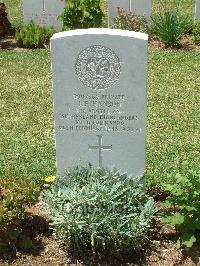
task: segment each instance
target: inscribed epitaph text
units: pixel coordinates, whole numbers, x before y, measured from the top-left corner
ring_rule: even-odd
[[[53,36],[51,40],[52,63],[53,77],[53,91],[55,119],[57,168],[59,173],[63,173],[66,168],[80,163],[85,165],[90,163],[99,167],[115,168],[133,175],[141,175],[145,168],[146,117],[146,93],[147,71],[147,42],[148,36],[145,34],[119,30],[101,29],[89,29],[87,30],[77,30],[60,33]]]

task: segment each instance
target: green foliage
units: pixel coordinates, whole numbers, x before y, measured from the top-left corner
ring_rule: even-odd
[[[193,36],[195,44],[200,45],[200,20],[197,20],[195,23],[195,25],[193,31]]]
[[[153,190],[157,186],[161,187],[163,182],[168,182],[168,178],[169,174],[173,174],[173,178],[177,172],[184,174],[185,170],[181,162],[185,160],[192,162],[192,170],[198,169],[199,163],[199,91],[200,77],[199,73],[200,65],[200,53],[195,51],[164,51],[158,52],[149,52],[148,91],[148,123],[147,146],[147,170],[146,172],[147,186]]]
[[[38,178],[38,181],[51,174],[56,175],[55,162],[55,150],[54,123],[52,101],[52,93],[50,63],[50,57],[49,50],[29,50],[25,52],[12,53],[5,50],[0,50],[0,59],[1,89],[0,93],[2,105],[1,112],[2,127],[0,127],[0,166],[0,176],[26,176],[30,173]],[[200,77],[199,73],[200,65],[200,53],[189,51],[159,51],[155,52],[149,52],[148,107],[147,161],[147,170],[146,175],[148,188],[154,189],[157,185],[160,187],[170,173],[176,173],[180,171],[182,167],[180,162],[187,159],[194,163],[193,168],[195,171],[199,163],[199,89]]]
[[[187,16],[178,13],[177,11],[173,10],[167,10],[165,11],[157,14],[152,17],[152,33],[159,37],[164,43],[167,46],[175,46],[179,45],[182,38],[185,34],[191,31],[193,23],[192,23],[190,18]]]
[[[16,34],[17,44],[18,42],[19,46],[29,48],[44,48],[48,45],[49,41],[52,36],[56,31],[55,31],[54,27],[48,27],[48,28],[40,26],[36,24],[32,21],[31,21],[26,25],[19,31]]]
[[[2,107],[0,113],[3,125],[0,129],[0,177],[7,177],[12,176],[21,177],[31,175],[37,178],[38,182],[51,173],[56,173],[55,160],[56,157],[55,152],[54,121],[53,115],[52,98],[50,55],[49,49],[36,49],[23,52],[13,53],[7,50],[0,50],[0,57],[1,89],[0,93]],[[15,97],[11,98],[14,93]]]
[[[21,0],[14,0],[16,1],[10,0],[2,0],[0,1],[6,4],[9,17],[9,19],[13,27],[17,30],[18,30],[23,27],[23,1]]]
[[[131,12],[126,13],[123,9],[119,8],[118,9],[118,16],[114,18],[113,25],[112,27],[116,29],[129,30],[131,31],[142,32],[148,33],[148,26],[146,18],[142,16],[137,16],[135,15]]]
[[[152,11],[153,15],[160,12],[168,10],[175,10],[182,14],[189,16],[192,20],[194,16],[194,9],[195,1],[197,0],[153,0],[152,3]]]
[[[38,185],[34,182],[32,178],[28,177],[18,179],[13,177],[7,178],[2,178],[1,176],[0,181],[0,253],[2,253],[8,249],[11,245],[15,245],[17,243],[22,247],[30,246],[30,241],[23,233],[20,227],[22,222],[25,217],[25,205],[28,205],[36,203],[38,199],[40,193],[40,189]]]
[[[70,0],[67,2],[67,6],[64,10],[64,11],[59,17],[63,22],[63,29],[77,29],[92,28],[96,27],[97,28],[102,26],[103,17],[104,15],[101,9],[100,0]]]
[[[196,238],[195,234],[197,230],[200,230],[200,170],[196,171],[190,170],[191,166],[188,162],[184,162],[185,167],[188,169],[187,175],[176,174],[176,175],[173,179],[173,184],[165,184],[164,188],[169,191],[171,195],[167,199],[163,205],[168,207],[173,208],[173,213],[163,213],[165,223],[169,224],[175,227],[180,236],[178,243],[179,248],[181,246],[191,247],[196,242]]]
[[[140,248],[146,239],[147,235],[155,209],[153,199],[144,194],[141,180],[119,174],[118,172],[111,172],[107,170],[97,170],[90,165],[87,167],[76,167],[71,169],[66,173],[66,177],[59,177],[56,182],[51,185],[50,190],[46,190],[46,202],[51,214],[53,229],[55,234],[61,242],[68,247],[78,248],[79,249],[84,246],[96,250],[110,250],[111,253],[123,251],[128,251]]]
[[[0,37],[13,34],[15,31],[12,27],[10,21],[8,20],[6,8],[5,4],[0,2]]]

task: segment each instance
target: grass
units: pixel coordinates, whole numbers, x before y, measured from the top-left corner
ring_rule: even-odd
[[[51,77],[49,51],[34,50],[22,53],[8,52],[10,51],[0,52],[0,85],[1,89],[0,93],[1,105],[1,127],[0,131],[1,139],[0,166],[0,176],[23,176],[30,175],[43,177],[47,175],[55,172],[55,151],[53,129],[53,117],[51,91]]]
[[[0,176],[25,176],[30,175],[42,178],[55,173],[55,158],[54,129],[51,87],[50,55],[49,51],[39,50],[20,52],[0,51],[1,118],[1,124],[0,133],[1,137],[0,170]],[[199,162],[198,153],[199,123],[198,107],[200,95],[198,85],[200,82],[199,70],[200,66],[200,53],[194,52],[151,52],[149,58],[149,80],[148,103],[147,175],[149,186],[160,185],[166,178],[168,174],[179,170],[182,161],[187,160],[193,162],[194,167],[197,167]]]
[[[0,51],[0,102],[1,106],[0,113],[1,118],[0,123],[0,176],[25,176],[30,175],[42,178],[55,173],[55,153],[53,111],[52,105],[51,86],[50,54],[48,50],[31,50],[24,52]],[[199,121],[199,90],[200,78],[199,74],[200,64],[200,52],[185,52],[163,51],[161,52],[151,52],[149,56],[149,78],[148,101],[148,127],[147,150],[147,177],[149,186],[161,185],[169,174],[180,170],[182,161],[187,160],[192,162],[195,169],[199,163],[198,145]],[[3,0],[7,4],[11,22],[18,27],[22,22],[22,0]],[[193,16],[194,0],[181,0],[182,11]],[[161,3],[167,0],[153,0],[153,13],[157,12]],[[170,0],[169,4],[176,5],[180,0]],[[102,6],[106,11],[107,1],[102,0]],[[106,18],[104,24],[106,25]]]
[[[188,16],[194,17],[194,14],[195,0],[152,0],[153,4],[152,9],[152,14],[159,12],[160,8],[164,7],[165,8],[178,8],[182,13],[190,15]],[[1,0],[1,2],[3,2],[7,5],[10,20],[13,25],[18,28],[22,26],[23,22],[23,7],[22,0]],[[108,0],[101,0],[102,7],[106,15],[105,16],[103,24],[105,28],[107,25],[107,11],[108,7],[107,6]]]
[[[200,53],[194,52],[152,52],[149,58],[149,79],[148,102],[148,119],[147,174],[148,179],[151,185],[162,184],[166,179],[168,174],[176,172],[182,169],[181,163],[186,160],[191,161],[195,170],[199,164],[199,108],[200,90],[199,92],[200,77],[198,73],[200,66]]]
[[[196,0],[152,0],[153,2],[152,12],[153,14],[167,9],[176,9],[180,11],[182,13],[189,16],[194,17],[195,4]]]
[[[23,1],[21,0],[0,0],[0,2],[2,2],[6,4],[7,10],[11,24],[15,27],[20,29],[23,24]]]

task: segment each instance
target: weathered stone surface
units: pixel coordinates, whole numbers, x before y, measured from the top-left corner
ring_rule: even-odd
[[[137,176],[142,174],[145,168],[146,117],[147,49],[147,41],[148,37],[146,34],[127,31],[106,29],[89,29],[70,31],[56,34],[51,38],[51,43],[53,78],[53,91],[55,118],[56,146],[57,154],[57,168],[59,173],[63,173],[66,168],[80,163],[84,165],[89,163],[101,167],[116,168],[124,172]]]
[[[36,23],[42,26],[51,26],[53,25],[57,31],[61,31],[62,29],[62,22],[57,20],[57,17],[62,13],[65,6],[65,0],[24,0],[23,6],[24,12],[24,23],[26,24],[32,20]]]
[[[117,16],[117,7],[123,8],[126,12],[130,11],[134,13],[132,14],[143,16],[144,15],[150,25],[151,20],[151,16],[152,0],[108,0],[109,8],[109,26],[111,27],[113,23],[113,18]]]
[[[200,0],[196,0],[195,13],[195,19],[200,19]]]

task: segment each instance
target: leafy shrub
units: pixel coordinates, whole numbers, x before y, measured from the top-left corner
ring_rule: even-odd
[[[200,170],[195,171],[191,170],[191,166],[188,162],[184,162],[185,166],[188,170],[187,175],[176,174],[173,184],[165,184],[164,188],[170,192],[170,196],[167,199],[164,205],[173,209],[173,213],[169,213],[167,212],[163,213],[165,223],[169,224],[175,227],[180,236],[178,242],[178,246],[182,246],[191,247],[196,241],[195,231],[200,230]]]
[[[52,36],[56,31],[55,30],[52,26],[47,28],[36,24],[32,21],[31,21],[26,25],[19,31],[16,34],[17,44],[18,42],[19,46],[29,48],[44,48],[48,45],[49,41]]]
[[[18,179],[13,177],[7,178],[2,178],[1,176],[0,181],[0,253],[2,253],[18,242],[20,246],[24,240],[27,239],[23,233],[20,228],[20,225],[23,220],[25,216],[25,205],[33,204],[37,202],[39,196],[40,190],[39,186],[29,177],[23,178]],[[27,244],[31,240],[27,240]]]
[[[131,12],[126,13],[123,8],[118,8],[118,16],[114,18],[113,24],[112,28],[126,30],[134,31],[139,32],[143,32],[147,33],[148,31],[148,24],[146,18],[143,16],[137,16],[135,15]]]
[[[59,17],[63,22],[63,29],[78,29],[91,28],[95,27],[97,28],[102,26],[102,22],[104,14],[103,13],[100,6],[100,0],[70,0],[67,2],[67,6],[64,10],[64,11]]]
[[[172,10],[168,10],[161,13],[157,14],[152,17],[152,33],[159,37],[164,43],[167,46],[176,46],[181,43],[180,42],[183,36],[190,31],[191,31],[192,25],[191,19],[187,16],[180,14],[176,11]]]
[[[195,25],[193,31],[193,35],[195,44],[200,45],[200,20],[197,20],[195,23]]]
[[[15,31],[7,17],[6,7],[5,4],[0,2],[0,36],[4,36],[6,35],[13,34]]]
[[[53,229],[60,242],[68,247],[80,249],[82,246],[96,250],[108,250],[112,252],[128,251],[140,248],[146,239],[147,235],[155,209],[153,199],[144,194],[141,180],[121,175],[117,172],[105,170],[98,170],[91,166],[85,167],[77,167],[70,169],[67,173],[66,177],[59,177],[54,184],[52,184],[50,190],[46,190],[46,202],[51,214]]]

